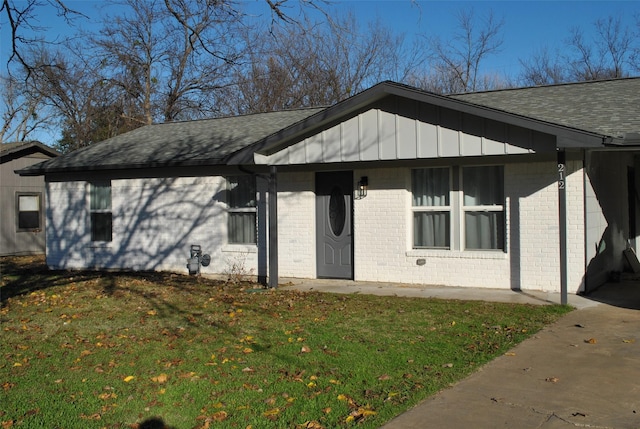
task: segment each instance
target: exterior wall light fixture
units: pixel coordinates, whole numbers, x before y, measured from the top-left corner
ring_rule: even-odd
[[[362,176],[358,182],[358,197],[361,199],[367,196],[368,182],[368,177],[366,176]]]

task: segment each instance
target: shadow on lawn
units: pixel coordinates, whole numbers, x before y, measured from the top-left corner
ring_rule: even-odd
[[[218,286],[220,282],[171,273],[159,272],[90,271],[86,270],[73,271],[69,270],[50,270],[45,263],[44,256],[36,256],[0,257],[0,301],[4,307],[7,299],[56,286],[95,280],[99,280],[103,292],[108,295],[113,295],[123,288],[118,285],[118,279],[125,277],[133,279],[142,279],[155,283],[162,283],[185,289],[189,289],[205,282],[209,282]]]
[[[95,272],[83,272],[57,271],[49,270],[44,261],[44,256],[32,256],[4,257],[0,258],[0,273],[1,277],[0,290],[0,300],[4,306],[6,300],[13,297],[27,294],[74,281],[81,281],[93,279],[101,277],[101,273]]]
[[[162,419],[160,418],[155,418],[155,417],[146,420],[135,427],[138,429],[176,429],[174,428],[166,425]]]

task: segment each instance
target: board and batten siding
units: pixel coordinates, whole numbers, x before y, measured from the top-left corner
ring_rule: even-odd
[[[33,254],[41,254],[45,252],[45,217],[41,216],[41,227],[39,231],[17,231],[17,219],[16,192],[38,193],[41,195],[41,211],[44,212],[45,202],[45,182],[42,176],[30,177],[19,176],[15,171],[46,160],[52,157],[39,153],[35,153],[27,156],[20,157],[1,164],[0,175],[0,255]]]
[[[378,108],[370,109],[304,139],[269,156],[254,154],[254,160],[259,164],[285,165],[418,159],[541,153],[555,151],[555,137],[526,129],[447,109],[416,102],[393,109]]]

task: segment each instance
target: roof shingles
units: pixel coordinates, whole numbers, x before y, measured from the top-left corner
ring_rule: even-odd
[[[148,125],[62,156],[22,171],[27,174],[41,174],[45,172],[64,172],[102,169],[100,170],[172,166],[215,165],[223,163],[226,158],[239,150],[313,114],[323,109],[311,108],[232,117]]]
[[[294,131],[301,127],[318,127],[323,122],[341,120],[341,106],[362,101],[363,105],[371,104],[385,89],[404,86],[391,82],[384,82],[326,110],[322,108],[311,108],[205,120],[149,125],[23,170],[20,174],[33,175],[54,172],[176,166],[215,165],[224,164],[243,149],[248,151],[258,147],[251,145],[266,141],[269,136],[280,138],[279,131]],[[640,78],[610,80],[460,94],[439,98],[453,101],[461,106],[477,106],[510,115],[515,115],[533,121],[540,121],[561,127],[567,127],[605,137],[622,138],[640,135]],[[419,95],[435,95],[406,86]],[[324,110],[323,115],[312,116]]]
[[[544,121],[612,137],[623,137],[627,134],[640,132],[640,78],[629,78],[547,86],[492,91],[452,95],[452,98],[501,110]]]

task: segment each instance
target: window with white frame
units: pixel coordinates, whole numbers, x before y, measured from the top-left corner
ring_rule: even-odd
[[[412,170],[412,191],[413,233],[413,248],[450,248],[450,226],[451,218],[450,195],[450,168],[425,168]]]
[[[41,212],[41,193],[28,193],[18,192],[16,196],[17,226],[17,232],[36,231],[41,230],[41,221],[42,217]]]
[[[256,182],[253,176],[248,175],[244,176],[237,176],[227,177],[228,202],[228,242],[231,244],[256,244],[256,217],[257,213],[256,204]]]
[[[474,250],[503,250],[505,246],[504,188],[504,170],[502,166],[480,166],[476,167],[464,167],[462,173],[463,180],[462,185],[464,196],[463,200],[465,249]]]
[[[500,166],[473,166],[471,167],[441,167],[412,169],[411,176],[413,230],[413,249],[490,250],[505,250],[504,180],[504,168]]]
[[[112,241],[111,185],[111,181],[102,181],[100,182],[94,182],[90,183],[90,212],[91,234],[91,241],[101,241],[108,242]]]

